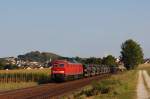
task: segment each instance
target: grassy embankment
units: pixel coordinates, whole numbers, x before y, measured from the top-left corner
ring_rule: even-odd
[[[70,97],[76,99],[82,99],[86,98],[93,99],[136,99],[136,92],[137,76],[137,71],[135,70],[131,70],[133,71],[127,71],[123,73],[111,76],[110,78],[95,82],[89,86],[88,86],[77,92],[76,92],[69,96]],[[68,98],[67,96],[66,98]]]
[[[28,87],[33,86],[35,86],[39,84],[46,83],[50,81],[50,69],[40,69],[42,70],[37,69],[33,69],[31,70],[11,70],[5,71],[7,70],[1,70],[0,73],[0,91],[10,90],[15,89]]]

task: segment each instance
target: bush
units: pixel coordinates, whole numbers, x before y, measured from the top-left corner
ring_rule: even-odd
[[[99,92],[102,94],[106,94],[110,92],[111,88],[109,85],[110,84],[106,81],[103,81],[99,82],[94,82],[92,85],[93,89],[94,90],[92,91]],[[96,94],[97,94],[97,93],[96,92]]]
[[[114,85],[119,85],[120,87],[121,83],[119,80],[114,80],[116,79],[111,80],[107,79],[108,80],[103,80],[99,82],[95,81],[93,82],[91,87],[93,87],[89,89],[83,90],[81,92],[74,95],[75,99],[77,98],[78,99],[80,96],[85,95],[87,97],[93,96],[101,94],[107,94],[111,92],[112,93],[115,95],[116,95],[120,94],[118,92],[113,89],[115,89]]]

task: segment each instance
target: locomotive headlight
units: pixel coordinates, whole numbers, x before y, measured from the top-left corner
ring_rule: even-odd
[[[64,71],[53,71],[53,73],[64,73]]]
[[[88,69],[84,69],[85,73],[87,70]]]

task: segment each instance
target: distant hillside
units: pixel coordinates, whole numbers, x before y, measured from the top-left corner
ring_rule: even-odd
[[[31,61],[44,62],[49,61],[51,58],[52,60],[60,58],[61,56],[58,55],[53,53],[45,52],[33,51],[28,53],[27,53],[23,55],[18,55],[18,59],[24,60],[28,61],[27,60]]]

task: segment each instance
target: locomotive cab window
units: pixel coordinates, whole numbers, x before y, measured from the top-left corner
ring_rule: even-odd
[[[60,64],[59,67],[64,67],[64,64]]]
[[[54,64],[54,67],[64,67],[64,64]]]

